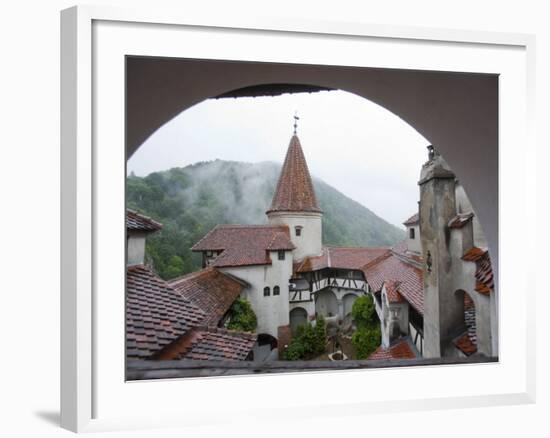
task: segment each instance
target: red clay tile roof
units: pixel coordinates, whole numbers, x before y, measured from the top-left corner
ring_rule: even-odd
[[[476,270],[475,274],[476,280],[476,285],[475,290],[481,294],[488,295],[494,288],[494,279],[490,257],[488,251],[477,247],[472,247],[462,258],[463,260],[477,263],[476,264]]]
[[[178,292],[186,299],[202,310],[206,316],[202,323],[209,326],[216,326],[229,309],[234,301],[237,299],[245,286],[244,282],[238,280],[234,277],[223,273],[214,268],[209,267],[170,281],[169,285]]]
[[[395,245],[391,248],[393,253],[406,258],[412,261],[412,262],[423,263],[422,257],[418,253],[414,252],[408,250],[408,244],[406,239]]]
[[[386,294],[389,303],[401,303],[405,301],[403,297],[399,292],[400,282],[391,280],[389,281],[385,281],[384,284],[386,290]]]
[[[326,268],[360,270],[367,264],[375,261],[390,254],[389,248],[381,247],[350,248],[334,247],[325,246],[320,256],[309,257],[304,260],[298,268],[296,272],[309,272]]]
[[[419,222],[419,213],[416,213],[410,217],[405,221],[404,220],[403,225],[411,225],[418,224]]]
[[[460,336],[456,339],[453,342],[457,348],[463,352],[466,356],[470,356],[472,354],[477,352],[477,346],[473,342],[467,331]]]
[[[128,230],[141,231],[146,231],[151,232],[159,230],[162,228],[162,224],[148,217],[127,208],[126,213],[126,227]]]
[[[462,260],[469,261],[476,261],[482,257],[486,252],[486,250],[479,248],[474,246],[462,256]]]
[[[289,228],[286,226],[253,225],[218,225],[192,247],[192,251],[223,251],[219,254],[210,266],[219,267],[272,264],[268,251],[285,250],[291,250],[295,248],[290,239]]]
[[[256,334],[211,327],[197,327],[183,336],[163,351],[157,358],[167,360],[179,360],[183,359],[194,360],[245,360],[255,344],[257,338]]]
[[[423,305],[424,298],[423,287],[423,274],[422,270],[416,266],[401,259],[391,252],[387,257],[383,258],[365,266],[363,270],[366,279],[372,290],[376,291],[381,290],[383,283],[389,281],[399,281],[399,292],[422,316],[424,308]]]
[[[469,213],[465,214],[459,214],[450,220],[448,224],[449,228],[456,229],[462,228],[463,227],[468,223],[470,222],[473,217],[473,213]]]
[[[417,355],[414,350],[414,348],[411,344],[408,338],[402,338],[392,345],[389,348],[385,349],[381,346],[376,349],[366,360],[375,360],[408,359],[415,359]]]
[[[280,211],[307,212],[321,212],[317,201],[307,163],[298,138],[295,134],[290,141],[286,156],[271,205],[267,213]]]
[[[158,277],[147,267],[143,265],[127,266],[126,283],[126,340],[127,358],[144,359],[149,357],[182,335],[192,327],[202,323],[205,317],[204,312],[195,306]]]

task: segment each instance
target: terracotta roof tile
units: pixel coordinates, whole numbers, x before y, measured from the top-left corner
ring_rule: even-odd
[[[468,334],[468,332],[466,332],[460,336],[456,339],[453,342],[457,348],[463,352],[467,357],[477,352],[477,346],[473,343],[471,338]]]
[[[223,273],[214,268],[209,267],[176,279],[170,281],[169,285],[178,292],[186,299],[202,310],[206,314],[203,324],[210,325],[217,325],[243,290],[246,285],[241,281],[239,281],[234,277]]]
[[[394,245],[391,249],[393,253],[400,256],[404,257],[412,261],[412,262],[421,263],[423,262],[422,256],[420,254],[408,250],[408,244],[406,239]]]
[[[408,338],[402,338],[386,349],[381,346],[376,349],[366,360],[380,360],[403,359],[414,359],[418,357],[413,346]]]
[[[391,280],[384,282],[384,286],[386,290],[386,294],[389,303],[401,303],[405,301],[403,297],[399,291],[400,282]]]
[[[294,211],[321,212],[317,200],[304,154],[297,136],[293,135],[290,142],[271,206],[266,213],[281,211]]]
[[[494,288],[494,277],[490,257],[488,251],[477,247],[472,247],[462,258],[463,260],[477,263],[476,264],[476,270],[475,274],[476,280],[476,285],[475,290],[481,294],[488,295]]]
[[[456,229],[462,228],[463,227],[471,221],[473,217],[473,213],[468,213],[466,214],[459,214],[450,220],[448,224],[449,228]]]
[[[146,216],[129,209],[127,209],[126,214],[126,227],[128,230],[141,231],[146,231],[151,232],[159,230],[162,228],[162,224]]]
[[[149,358],[155,353],[182,335],[192,327],[201,323],[205,318],[204,312],[195,306],[158,277],[147,267],[143,265],[127,266],[126,287],[126,328],[127,354],[128,358],[142,359]]]
[[[419,222],[419,213],[415,213],[405,221],[404,220],[403,225],[411,225],[418,224]]]
[[[360,270],[367,264],[390,254],[390,249],[385,247],[359,248],[352,248],[333,247],[325,246],[320,256],[309,257],[304,260],[298,268],[296,272],[308,272],[326,268]]]
[[[179,360],[183,359],[192,360],[245,360],[255,344],[257,338],[256,334],[211,327],[197,327],[186,334],[164,351],[159,357],[164,360]]]
[[[423,287],[423,273],[421,269],[416,266],[401,259],[391,252],[390,255],[373,263],[366,265],[363,269],[364,274],[367,281],[372,290],[377,291],[381,289],[384,282],[393,281],[399,282],[399,292],[422,316],[424,308],[423,305],[424,298]]]
[[[192,251],[223,251],[219,254],[210,266],[219,267],[272,264],[268,251],[283,250],[291,250],[295,248],[290,239],[289,228],[286,226],[253,225],[218,225],[192,247]]]

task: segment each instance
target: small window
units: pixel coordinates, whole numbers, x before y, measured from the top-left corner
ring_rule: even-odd
[[[279,250],[278,253],[278,260],[285,260],[285,251],[283,250]]]
[[[410,228],[409,231],[409,235],[410,239],[415,239],[415,230],[414,228]]]
[[[269,287],[265,287],[264,290],[264,296],[270,296],[270,289]]]
[[[300,226],[296,226],[295,229],[295,235],[297,236],[301,236],[302,227]]]
[[[280,290],[279,286],[275,286],[273,289],[273,293],[274,297],[276,295],[280,295]]]
[[[211,257],[213,256],[213,252],[211,251],[206,251],[206,257]]]

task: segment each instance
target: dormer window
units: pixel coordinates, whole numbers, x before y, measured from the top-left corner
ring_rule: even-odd
[[[295,229],[295,234],[297,237],[301,236],[302,226],[296,226]]]
[[[285,251],[283,250],[279,250],[278,253],[278,260],[285,260]]]
[[[409,231],[409,238],[411,239],[415,239],[415,230],[414,228],[410,228]]]

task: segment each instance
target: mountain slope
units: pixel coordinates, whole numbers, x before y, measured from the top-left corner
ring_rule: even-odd
[[[246,163],[217,160],[210,162],[202,162],[182,168],[175,168],[162,172],[156,172],[142,178],[131,175],[127,179],[127,207],[137,210],[163,223],[164,229],[149,237],[147,247],[147,256],[161,277],[168,279],[200,268],[200,256],[192,253],[189,248],[215,226],[222,223],[245,224],[262,224],[268,222],[265,212],[270,204],[280,170],[279,164],[269,162],[257,163]],[[328,245],[347,246],[378,246],[391,245],[403,239],[404,232],[380,218],[368,209],[315,177],[313,182],[320,206],[323,211],[323,242]]]

